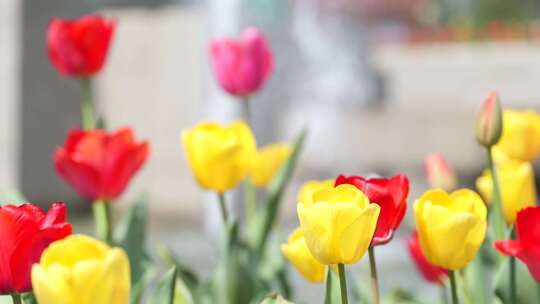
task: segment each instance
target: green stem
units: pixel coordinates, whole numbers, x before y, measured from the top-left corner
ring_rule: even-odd
[[[453,270],[449,270],[448,273],[450,279],[451,285],[452,303],[453,304],[459,304],[459,302],[457,292],[457,288],[456,283],[455,274]]]
[[[256,189],[252,183],[248,178],[244,184],[244,191],[245,211],[247,223],[247,226],[250,227],[250,231],[255,222],[256,211],[257,203],[256,205],[257,200]]]
[[[17,293],[12,293],[14,294],[11,294],[12,299],[12,303],[15,304],[20,304],[22,303],[21,296],[21,295]]]
[[[248,126],[252,127],[251,124],[251,116],[250,101],[249,97],[245,96],[246,97],[243,97],[241,101],[242,105],[243,117]]]
[[[513,255],[512,257],[511,255],[509,263],[510,271],[510,303],[517,303],[517,291],[516,270],[516,259]],[[511,238],[514,239],[515,237],[514,229],[512,228],[511,234]]]
[[[102,200],[98,200],[93,203],[93,209],[96,231],[97,237],[108,244],[112,245],[113,242],[112,237],[112,224],[111,217],[110,204],[106,201]]]
[[[379,304],[380,300],[380,295],[379,293],[378,280],[376,262],[374,251],[374,247],[370,246],[368,250],[369,254],[370,269],[371,275],[371,284],[373,299],[373,303],[375,304]]]
[[[487,148],[488,156],[488,161],[492,176],[493,185],[492,204],[491,208],[492,212],[493,224],[493,231],[495,235],[496,240],[500,240],[504,239],[505,235],[504,236],[505,226],[504,219],[502,209],[502,201],[501,196],[499,179],[497,169],[492,155],[492,151],[491,147]]]
[[[81,93],[82,95],[81,110],[83,125],[83,129],[88,130],[95,129],[96,125],[95,124],[93,103],[92,92],[92,84],[90,78],[82,78],[81,81]]]
[[[219,203],[221,211],[223,222],[225,225],[228,221],[228,214],[226,206],[225,196],[224,193],[219,192],[218,195]]]
[[[332,294],[333,286],[332,275],[332,271],[331,267],[327,267],[326,286],[325,295],[325,299],[324,303],[327,304],[332,304]]]
[[[346,277],[344,264],[340,263],[338,265],[339,277],[341,294],[342,304],[348,304],[347,286],[346,281]]]

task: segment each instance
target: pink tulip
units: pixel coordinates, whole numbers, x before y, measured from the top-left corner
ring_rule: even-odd
[[[224,90],[233,95],[238,96],[248,96],[258,91],[264,84],[273,68],[273,59],[271,50],[267,41],[263,34],[257,28],[248,28],[242,34],[240,39],[223,38],[212,41],[210,47],[211,62],[214,74],[217,80]]]

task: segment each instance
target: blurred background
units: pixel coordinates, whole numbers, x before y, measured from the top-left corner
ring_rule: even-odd
[[[506,107],[540,108],[540,0],[223,0],[190,1],[174,0],[0,0],[0,189],[6,193],[18,188],[29,200],[46,205],[54,201],[67,201],[77,231],[91,232],[91,217],[86,206],[55,174],[51,160],[54,148],[62,143],[67,130],[80,124],[78,82],[61,77],[50,65],[45,50],[45,30],[51,17],[65,18],[97,13],[118,18],[118,26],[104,72],[99,75],[94,89],[98,107],[110,127],[133,126],[139,138],[150,139],[152,151],[150,159],[115,207],[118,214],[143,192],[149,196],[151,245],[167,242],[185,262],[204,273],[212,267],[220,221],[212,196],[203,194],[194,182],[187,168],[179,137],[180,131],[203,119],[212,119],[226,122],[241,116],[240,104],[217,87],[208,65],[208,42],[214,37],[236,35],[249,24],[262,28],[272,44],[277,67],[268,84],[253,100],[255,132],[260,145],[276,141],[290,141],[306,125],[309,129],[308,142],[282,208],[285,235],[297,224],[295,194],[305,180],[333,178],[339,174],[380,175],[407,174],[411,180],[410,203],[427,188],[423,170],[423,158],[429,153],[442,152],[455,167],[463,184],[472,188],[485,163],[483,152],[475,143],[473,128],[475,113],[489,91],[498,90]],[[413,221],[410,211],[395,240],[389,245],[378,248],[383,292],[398,288],[420,288],[431,297],[436,297],[437,287],[427,289],[409,261],[404,239],[410,233]],[[324,287],[304,283],[291,271],[299,286],[298,295],[306,299],[305,303],[318,303]],[[365,279],[365,261],[356,269],[360,282]]]

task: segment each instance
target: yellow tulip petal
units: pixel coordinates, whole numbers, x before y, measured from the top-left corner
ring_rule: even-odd
[[[306,243],[311,252],[316,259],[323,264],[334,264],[340,259],[335,255],[335,251],[332,245],[332,228],[333,224],[332,211],[332,205],[327,203],[319,203],[306,208],[303,204],[298,204],[297,208],[300,224],[304,232]]]
[[[321,189],[334,187],[334,180],[325,180],[319,181],[313,180],[305,183],[303,185],[300,190],[298,194],[298,198],[297,199],[298,203],[309,204],[313,203],[313,193]]]
[[[93,239],[84,235],[73,235],[69,237],[71,242],[62,242],[60,241],[52,243],[42,255],[40,264],[45,267],[49,267],[52,263],[59,263],[70,268],[76,263],[81,260],[96,258],[103,258],[109,249],[109,247],[103,243],[97,242]]]
[[[31,277],[32,281],[33,291],[40,304],[79,304],[76,300],[70,285],[71,283],[71,275],[69,270],[58,264],[53,264],[47,270],[36,263],[32,268],[32,272]]]
[[[106,271],[102,279],[102,287],[108,286],[108,289],[105,288],[101,289],[102,294],[108,298],[110,304],[124,304],[129,302],[130,286],[130,268],[127,254],[122,250],[118,248],[113,248],[108,253],[105,259],[104,267]]]
[[[266,187],[271,181],[290,156],[292,152],[292,147],[287,144],[272,144],[264,147],[259,150],[254,160],[254,164],[252,169],[251,180],[253,184],[259,187]]]
[[[325,275],[325,266],[313,257],[305,241],[301,228],[297,228],[291,235],[289,238],[288,243],[281,245],[281,250],[283,254],[306,280],[316,283],[323,282]]]
[[[105,271],[105,267],[100,259],[89,259],[87,260],[80,261],[73,266],[73,289],[77,295],[78,303],[83,304],[102,303],[108,299],[107,297],[100,297],[100,285],[104,283],[102,279]]]
[[[363,209],[359,209],[356,207],[352,207],[347,204],[338,204],[334,206],[334,219],[336,226],[335,231],[341,231],[339,242],[339,247],[341,250],[341,261],[346,264],[352,264],[357,262],[364,255],[370,244],[374,234],[380,210],[380,206],[376,204],[371,204]],[[357,214],[358,209],[361,213]]]

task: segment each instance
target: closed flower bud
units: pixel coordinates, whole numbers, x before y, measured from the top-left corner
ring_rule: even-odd
[[[380,206],[374,203],[370,203],[366,195],[352,185],[345,184],[334,187],[324,188],[313,192],[311,201],[299,202],[297,206],[298,215],[307,245],[314,257],[321,263],[326,265],[337,264],[353,264],[359,261],[368,249],[374,234],[380,210]]]
[[[37,301],[41,304],[71,304],[92,303],[125,304],[129,303],[130,283],[130,268],[128,258],[124,250],[116,247],[112,248],[92,238],[82,235],[73,235],[62,240],[55,242],[44,251],[39,264],[34,264],[32,271],[32,284]]]
[[[431,264],[450,270],[456,270],[463,269],[476,255],[486,235],[487,217],[487,209],[480,196],[473,191],[466,189],[461,189],[450,194],[440,189],[426,191],[415,203],[414,209],[418,232],[422,251]]]
[[[53,160],[56,171],[79,195],[91,201],[101,200],[110,201],[115,199],[122,194],[133,177],[145,163],[150,151],[149,145],[146,141],[136,142],[132,129],[127,128],[109,133],[100,129],[86,131],[78,129],[71,130],[65,140],[64,146],[60,147],[55,151]]]
[[[513,224],[516,218],[516,214],[525,207],[534,206],[537,198],[534,176],[534,172],[531,164],[527,162],[523,162],[516,160],[508,160],[497,163],[497,168],[500,185],[500,189],[502,198],[502,210],[507,224]],[[485,170],[482,175],[477,179],[476,184],[478,189],[487,202],[491,202],[493,189],[492,175],[490,170]]]
[[[313,257],[306,243],[303,232],[301,228],[297,228],[289,237],[287,243],[281,245],[281,250],[283,254],[304,278],[308,281],[315,283],[323,282],[325,277],[325,271],[326,267]]]
[[[184,130],[182,133],[182,140],[188,163],[200,187],[222,193],[238,186],[240,182],[245,179],[253,167],[253,160],[256,154],[256,142],[251,130],[244,122],[238,121],[226,126],[211,122],[200,123],[191,129]]]
[[[540,153],[540,116],[534,110],[521,111],[507,110],[503,112],[503,126],[502,137],[495,147],[507,156],[507,157],[524,161],[534,161]]]
[[[251,95],[261,89],[272,71],[273,67],[273,56],[269,44],[263,34],[257,28],[248,28],[242,34],[240,39],[223,38],[212,41],[210,48],[211,62],[215,78],[224,90],[233,95],[243,97]]]
[[[430,154],[425,159],[425,172],[428,182],[429,186],[432,188],[440,188],[446,191],[450,191],[454,190],[457,186],[457,178],[455,173],[452,167],[444,156],[440,154]]]
[[[254,163],[251,175],[251,180],[253,184],[259,187],[266,187],[290,156],[292,152],[291,146],[287,144],[272,144],[259,149],[254,160]]]
[[[61,74],[71,77],[91,77],[100,71],[106,59],[110,43],[116,26],[116,22],[99,16],[85,16],[78,19],[70,20],[54,19],[50,21],[47,31],[47,45],[49,58],[54,66]]]
[[[478,143],[486,147],[490,147],[496,144],[499,140],[501,136],[503,127],[502,113],[499,98],[496,92],[490,93],[477,116],[476,125],[476,136]]]

